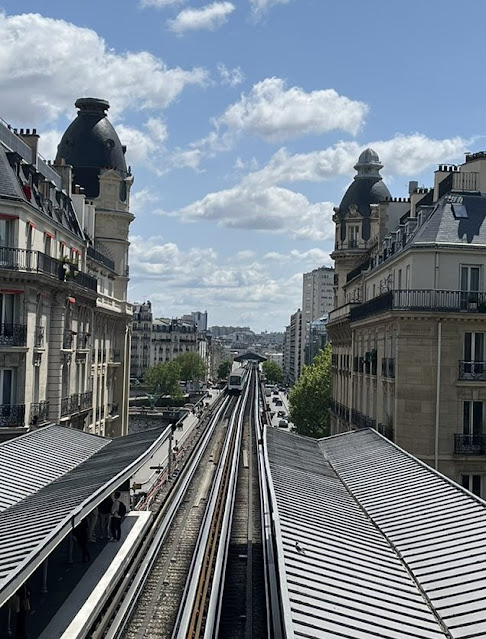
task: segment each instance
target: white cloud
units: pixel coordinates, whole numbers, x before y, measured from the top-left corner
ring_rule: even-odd
[[[222,258],[215,249],[195,247],[184,250],[174,243],[165,241],[159,237],[143,238],[139,236],[130,237],[130,263],[131,269],[130,298],[139,300],[150,299],[155,317],[176,317],[198,308],[208,309],[210,324],[249,324],[253,329],[260,330],[281,326],[282,330],[288,321],[289,310],[299,307],[302,291],[302,268],[317,268],[328,258],[324,252],[319,250],[300,253],[294,250],[291,255],[281,253],[278,260],[259,257],[253,249],[242,249],[232,258]]]
[[[362,127],[368,108],[363,102],[355,101],[340,95],[333,89],[319,90],[308,92],[298,87],[287,88],[285,81],[280,78],[267,78],[253,86],[248,95],[243,94],[239,101],[229,106],[223,114],[213,120],[215,131],[206,138],[202,143],[215,148],[228,148],[239,134],[244,134],[256,136],[268,142],[275,142],[303,137],[309,135],[318,135],[334,130],[341,130],[354,135]]]
[[[2,116],[8,120],[34,125],[38,123],[54,120],[62,113],[72,116],[75,98],[88,96],[107,98],[112,105],[112,116],[126,109],[163,108],[177,98],[188,84],[206,84],[207,74],[205,70],[197,68],[188,71],[178,67],[170,68],[160,59],[145,51],[117,53],[107,47],[104,41],[95,31],[60,20],[44,17],[38,14],[28,14],[9,16],[0,13],[0,93],[2,97]]]
[[[234,87],[240,84],[244,81],[245,77],[240,67],[237,67],[232,69],[228,69],[224,63],[217,63],[217,69],[220,75],[221,80],[221,84],[230,86]]]
[[[220,226],[236,229],[248,229],[280,234],[284,233],[295,239],[308,239],[318,241],[329,239],[334,235],[332,220],[332,204],[327,202],[312,204],[303,194],[275,186],[259,188],[247,187],[243,183],[235,187],[212,193],[172,214],[179,216],[185,221],[206,220],[216,221]]]
[[[353,142],[342,142],[326,149],[305,154],[290,154],[285,147],[276,152],[265,166],[244,176],[237,185],[221,191],[208,193],[203,198],[169,214],[187,221],[206,220],[227,228],[256,230],[262,232],[284,234],[291,238],[318,241],[330,240],[333,236],[332,210],[334,203],[324,201],[313,203],[303,194],[282,186],[298,182],[322,182],[340,175],[349,175],[350,182],[354,174],[353,167],[363,149],[370,146],[378,152],[388,175],[406,175],[411,177],[440,162],[457,160],[465,150],[471,147],[471,140],[460,138],[434,140],[418,134],[408,136],[400,135],[390,140],[372,142],[363,146]],[[245,167],[240,160],[236,168]]]
[[[269,9],[277,5],[283,4],[287,4],[292,0],[250,0],[250,3],[254,17],[259,18],[263,14]]]
[[[184,9],[177,15],[175,19],[167,21],[169,28],[176,33],[181,34],[187,31],[206,30],[215,30],[224,24],[228,19],[230,14],[235,10],[235,6],[231,2],[226,1],[222,2],[216,2],[197,9],[193,8]]]
[[[39,141],[39,153],[46,159],[50,160],[54,160],[57,154],[57,148],[63,134],[63,132],[56,129],[46,130],[48,129],[44,129],[40,132]]]
[[[153,205],[158,202],[158,196],[152,191],[147,188],[137,191],[132,191],[130,195],[130,210],[136,217],[144,213],[145,209],[149,208],[152,209]]]

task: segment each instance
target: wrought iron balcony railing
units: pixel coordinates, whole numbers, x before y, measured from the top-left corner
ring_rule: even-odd
[[[331,399],[329,403],[330,409],[332,413],[339,417],[343,420],[349,422],[349,417],[350,413],[349,408],[340,403],[333,399]]]
[[[36,326],[35,329],[34,342],[34,346],[38,348],[43,348],[44,346],[44,342],[45,330],[44,326]]]
[[[86,332],[78,332],[77,335],[77,341],[76,345],[77,349],[82,350],[88,350],[90,346],[90,333]]]
[[[63,337],[63,349],[67,349],[68,350],[72,349],[73,345],[74,333],[70,330],[64,330]]]
[[[0,404],[0,427],[20,427],[25,425],[25,405]]]
[[[92,404],[92,390],[84,393],[77,393],[61,399],[61,416],[65,416],[82,411],[91,409]]]
[[[27,326],[18,324],[0,324],[0,346],[26,346],[27,340]]]
[[[86,410],[91,408],[92,406],[92,400],[93,392],[91,391],[86,391],[88,392],[80,393],[78,397],[79,397],[78,405],[80,410]]]
[[[115,267],[114,261],[109,258],[99,251],[92,247],[88,247],[87,251],[87,255],[96,261],[106,266],[114,271]]]
[[[120,363],[121,361],[121,353],[120,349],[110,349],[109,354],[109,361],[115,363]]]
[[[479,313],[486,312],[486,292],[419,289],[411,289],[409,290],[395,290],[387,292],[350,309],[350,320],[355,321],[381,312],[393,310],[402,310],[422,312],[470,312]]]
[[[486,455],[486,435],[480,434],[454,434],[454,453],[464,455]]]
[[[31,404],[30,415],[30,425],[38,425],[48,420],[49,408],[49,401],[42,401],[40,402]]]
[[[62,262],[44,253],[38,251],[8,247],[0,247],[0,269],[34,272],[41,273],[60,280],[64,281],[66,277],[66,273]],[[83,272],[73,270],[72,281],[81,286],[95,292],[97,291],[97,279]]]
[[[360,412],[355,409],[351,409],[351,420],[354,425],[358,428],[371,428],[376,429],[376,420],[367,416]]]
[[[486,381],[486,361],[469,361],[459,360],[459,380],[468,381]]]

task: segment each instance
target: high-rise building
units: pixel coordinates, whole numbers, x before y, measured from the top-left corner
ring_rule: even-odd
[[[362,153],[356,166],[358,173],[335,212],[336,238],[333,256],[336,267],[336,308],[331,312],[327,328],[332,340],[333,398],[331,413],[331,434],[339,433],[353,428],[372,427],[381,431],[403,448],[482,497],[486,497],[486,272],[486,227],[484,223],[486,207],[486,153],[470,154],[460,166],[441,165],[435,173],[434,188],[424,189],[411,182],[409,198],[392,198],[379,173],[381,166],[377,154],[369,149]]]
[[[108,102],[84,97],[77,101],[78,115],[62,137],[55,164],[47,164],[37,153],[38,137],[36,130],[13,129],[0,123],[0,377],[0,439],[6,439],[36,427],[52,422],[104,435],[121,435],[127,433],[128,413],[128,366],[131,308],[126,299],[128,276],[128,227],[134,216],[129,212],[129,194],[133,179],[125,163],[125,150],[106,116]]]
[[[312,323],[320,320],[330,312],[334,305],[334,268],[330,267],[321,267],[303,275],[302,314],[302,323],[301,360],[302,364],[310,365],[312,361],[319,349],[315,347],[319,340],[316,340],[317,332],[322,326],[322,322],[317,325],[312,325]],[[301,369],[298,373],[300,377]]]

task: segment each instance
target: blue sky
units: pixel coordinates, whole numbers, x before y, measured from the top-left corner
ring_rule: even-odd
[[[430,186],[437,163],[462,162],[464,152],[484,150],[485,88],[483,73],[486,3],[475,0],[379,1],[339,0],[111,0],[79,2],[0,0],[0,116],[14,126],[39,129],[42,155],[51,160],[63,131],[75,116],[74,100],[87,96],[108,99],[111,105],[109,116],[124,144],[135,177],[131,207],[137,218],[131,227],[130,301],[151,300],[157,317],[174,317],[196,310],[208,310],[210,324],[248,325],[255,330],[283,330],[291,314],[301,305],[302,273],[330,263],[334,232],[331,215],[355,173],[353,167],[362,149],[372,146],[381,156],[385,181],[394,196],[406,196],[409,179]]]

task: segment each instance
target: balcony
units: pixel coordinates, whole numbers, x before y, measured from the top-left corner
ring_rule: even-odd
[[[71,330],[64,330],[63,337],[63,349],[68,350],[72,350],[73,346],[74,334]]]
[[[109,258],[102,253],[92,247],[88,247],[87,251],[87,255],[97,262],[106,266],[114,271],[115,267],[114,261]]]
[[[381,312],[396,310],[401,310],[423,312],[466,312],[471,313],[486,312],[486,293],[448,290],[413,289],[409,290],[399,290],[389,291],[381,295],[350,309],[350,321],[357,321]]]
[[[109,352],[109,363],[121,363],[121,353],[120,349],[110,349]]]
[[[480,361],[472,361],[474,362],[459,360],[459,380],[464,381],[477,381],[486,382],[486,362]]]
[[[36,426],[47,421],[48,421],[49,407],[49,401],[42,401],[40,402],[31,404],[29,425]]]
[[[37,348],[44,348],[45,330],[44,326],[36,326],[35,328],[34,341],[34,347]]]
[[[350,413],[349,408],[340,403],[333,399],[331,399],[329,403],[330,408],[331,412],[343,420],[349,423],[349,417]]]
[[[25,427],[25,405],[0,404],[0,427]]]
[[[27,340],[27,326],[18,324],[0,324],[0,346],[26,346]]]
[[[6,247],[0,247],[0,269],[12,270],[26,272],[40,273],[59,280],[64,281],[66,277],[62,262],[46,254],[39,251]],[[94,292],[97,292],[97,280],[89,275],[79,271],[75,271],[72,279],[76,284]]]
[[[356,426],[358,429],[365,428],[371,428],[376,429],[376,420],[367,416],[356,410],[352,408],[351,415],[351,420],[352,424]]]
[[[61,417],[91,409],[92,403],[92,390],[84,393],[70,395],[61,399]]]
[[[454,434],[454,454],[467,455],[486,455],[486,435],[480,434]]]
[[[90,347],[90,333],[86,332],[78,332],[77,335],[77,342],[76,346],[78,350],[88,350]]]

